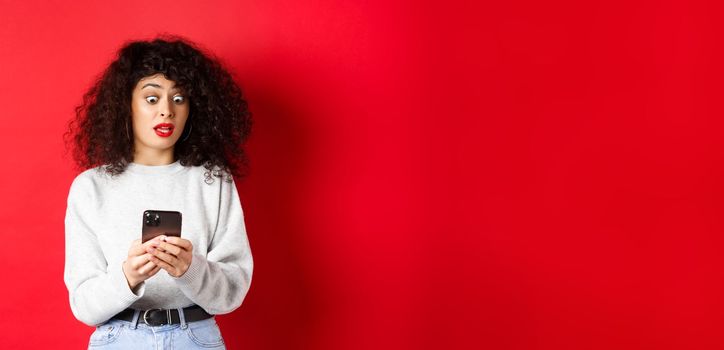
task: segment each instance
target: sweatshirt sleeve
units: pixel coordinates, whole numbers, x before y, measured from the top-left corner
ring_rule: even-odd
[[[220,186],[219,213],[218,222],[207,252],[196,251],[194,247],[191,265],[183,275],[177,278],[171,277],[176,281],[177,285],[186,296],[211,314],[223,314],[232,312],[240,306],[250,287],[253,268],[253,261],[245,226],[243,212],[234,180],[228,182],[219,177]]]
[[[99,244],[92,222],[95,217],[94,209],[99,206],[93,194],[93,184],[91,179],[79,175],[72,183],[69,191],[65,221],[65,256],[64,281],[69,292],[70,307],[74,316],[80,321],[90,326],[96,326],[103,323],[119,312],[128,307],[143,295],[145,288],[145,282],[134,288],[135,292],[130,289],[122,269],[122,262],[107,262]]]

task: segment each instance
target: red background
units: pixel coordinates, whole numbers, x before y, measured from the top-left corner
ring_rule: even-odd
[[[229,349],[706,349],[724,347],[724,285],[722,278],[724,142],[722,136],[722,8],[714,3],[681,1],[504,1],[476,5],[461,1],[294,1],[249,2],[127,1],[114,5],[93,1],[0,3],[0,156],[1,235],[0,348],[85,348],[91,329],[72,317],[62,276],[64,257],[64,218],[68,187],[77,172],[63,148],[62,133],[83,93],[125,40],[150,37],[160,31],[184,35],[215,53],[230,67],[247,96],[257,124],[249,144],[253,173],[238,184],[256,265],[251,290],[240,310],[218,318]]]

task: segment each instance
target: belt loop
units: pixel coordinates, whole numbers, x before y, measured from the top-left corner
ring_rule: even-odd
[[[177,308],[181,325],[181,329],[187,329],[188,326],[185,320],[185,316],[184,313],[183,308]]]
[[[140,313],[140,310],[134,310],[133,318],[132,319],[130,328],[135,330],[137,327],[138,322]]]

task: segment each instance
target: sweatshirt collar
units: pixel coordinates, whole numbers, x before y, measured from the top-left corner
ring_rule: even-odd
[[[185,168],[184,166],[180,164],[180,160],[176,160],[175,162],[165,165],[145,165],[132,162],[128,163],[126,170],[132,173],[143,174],[172,174],[177,172]]]

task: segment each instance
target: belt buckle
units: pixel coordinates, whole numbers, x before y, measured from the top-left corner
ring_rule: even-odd
[[[149,312],[158,310],[159,311],[163,311],[163,309],[159,308],[157,309],[151,309],[144,311],[143,316],[143,320],[146,325],[153,326],[160,326],[166,324],[171,324],[170,309],[168,309],[166,313],[167,319],[167,323],[157,323],[159,324],[153,323],[153,324],[148,321],[147,317]]]

